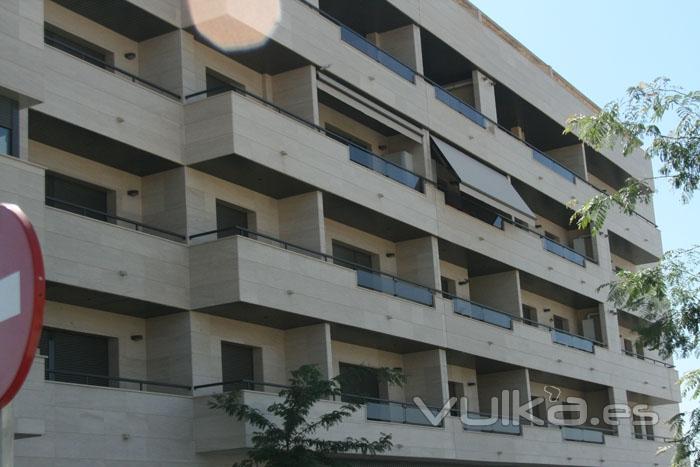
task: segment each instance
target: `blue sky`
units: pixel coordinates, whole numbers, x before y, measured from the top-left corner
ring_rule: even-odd
[[[470,0],[479,8],[585,94],[601,105],[621,97],[629,86],[661,76],[669,77],[676,85],[695,90],[700,89],[700,62],[695,49],[700,42],[700,29],[697,24],[700,13],[700,3],[696,0],[591,0],[575,3],[558,0]],[[657,223],[661,229],[665,250],[689,246],[700,241],[700,192],[690,204],[681,204],[680,194],[662,182],[658,182],[655,202]],[[700,366],[698,359],[693,358],[684,361],[678,360],[677,365],[681,372]]]

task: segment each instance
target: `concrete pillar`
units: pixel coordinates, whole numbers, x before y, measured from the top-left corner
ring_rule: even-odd
[[[585,153],[585,148],[582,142],[574,145],[553,149],[546,152],[548,156],[573,172],[582,179],[588,180],[587,173],[587,169]]]
[[[510,314],[514,316],[522,317],[522,312],[519,274],[517,270],[513,270],[499,273],[481,276],[470,277],[469,281],[470,296],[473,301],[496,309]]]
[[[621,351],[622,345],[620,337],[620,331],[616,312],[613,306],[609,303],[599,304],[600,315],[601,339],[613,353]]]
[[[186,195],[185,168],[176,168],[167,171],[143,177],[141,198],[143,223],[184,235],[187,234],[187,212]]]
[[[629,403],[626,390],[619,388],[608,388],[606,392],[608,397],[608,403],[613,404],[619,404],[629,406]],[[628,439],[633,432],[632,417],[619,419],[617,428],[619,436],[623,439]]]
[[[177,30],[140,42],[138,46],[139,76],[144,79],[179,95],[183,95],[183,53],[182,46],[184,31]]]
[[[408,403],[416,396],[421,397],[428,406],[440,408],[449,397],[446,354],[444,349],[435,349],[421,352],[417,352],[403,355],[404,369],[406,380],[404,387],[404,393]]]
[[[333,362],[332,358],[330,325],[327,323],[320,324],[296,328],[285,331],[285,351],[287,372],[288,378],[292,371],[303,365],[311,364],[317,366],[321,371],[324,378],[330,379],[333,375]]]
[[[5,408],[0,409],[0,466],[5,467],[12,467],[14,464],[14,424],[12,404],[8,404]]]
[[[314,251],[326,252],[324,215],[323,210],[323,200],[321,192],[316,191],[282,199],[278,201],[280,238],[293,244],[310,249]]]
[[[429,287],[436,289],[440,289],[440,271],[439,264],[438,243],[435,237],[430,236],[396,243],[397,275],[401,278]]]
[[[531,394],[529,378],[529,371],[524,368],[511,370],[487,373],[480,373],[477,368],[477,385],[479,405],[481,412],[487,414],[491,413],[491,400],[495,397],[499,402],[498,409],[503,414],[505,401],[502,398],[502,391],[508,391],[508,403],[510,408],[513,399],[512,392],[516,390],[519,391],[519,404],[525,404],[530,400]],[[507,414],[508,415],[512,413],[512,406]]]
[[[193,385],[192,350],[193,344],[191,334],[191,328],[189,311],[146,319],[147,379],[154,381],[186,385]],[[173,393],[181,393],[181,390],[173,389]],[[164,391],[168,389],[158,387],[158,391]]]
[[[375,33],[373,41],[383,50],[403,63],[417,71],[418,73],[423,74],[422,48],[420,34],[420,28],[414,24],[410,24],[399,28],[381,33]]]
[[[473,70],[472,75],[475,103],[475,107],[483,114],[492,120],[497,122],[497,111],[495,93],[495,83],[480,71],[478,70]]]
[[[275,104],[303,119],[317,125],[319,124],[319,114],[316,77],[316,70],[312,65],[302,67],[272,76],[272,97]]]
[[[18,128],[18,135],[17,142],[18,146],[16,156],[22,160],[29,160],[29,107],[20,107],[18,110],[17,122]]]

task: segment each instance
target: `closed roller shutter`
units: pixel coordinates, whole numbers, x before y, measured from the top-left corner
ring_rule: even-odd
[[[48,356],[47,379],[64,382],[95,385],[100,386],[109,386],[110,365],[109,346],[109,338],[107,337],[50,329],[44,329],[40,346],[42,354]]]
[[[223,386],[224,391],[231,391],[237,389],[246,389],[250,387],[250,384],[232,384],[245,380],[250,381],[254,381],[254,369],[253,348],[225,342],[222,342],[221,346],[222,354],[222,376],[223,382],[230,383]]]

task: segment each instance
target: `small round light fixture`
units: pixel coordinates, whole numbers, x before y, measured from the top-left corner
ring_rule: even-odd
[[[128,52],[124,54],[124,57],[125,59],[130,61],[135,59],[136,58],[136,54],[133,52]]]

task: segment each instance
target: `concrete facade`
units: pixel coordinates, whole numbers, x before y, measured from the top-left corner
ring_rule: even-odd
[[[564,220],[570,199],[585,201],[602,189],[615,191],[618,173],[644,178],[652,168],[640,153],[628,158],[613,150],[591,156],[584,144],[553,140],[547,152],[532,146],[527,134],[501,125],[502,87],[508,88],[557,125],[573,113],[595,111],[592,103],[477,10],[462,0],[376,0],[387,16],[353,23],[355,43],[343,25],[364,14],[348,1],[348,18],[334,1],[280,0],[280,18],[262,46],[241,52],[210,41],[193,18],[192,2],[176,0],[114,0],[111,19],[80,2],[0,0],[0,96],[14,102],[13,132],[17,147],[10,156],[0,155],[0,201],[20,204],[35,226],[43,248],[47,283],[46,329],[108,342],[109,374],[84,374],[80,345],[67,369],[51,344],[35,360],[30,377],[2,424],[14,426],[14,466],[225,466],[241,458],[252,441],[252,428],[208,407],[209,396],[244,383],[243,400],[261,409],[273,402],[292,371],[305,364],[316,365],[327,378],[337,377],[346,366],[401,369],[407,380],[400,388],[379,380],[364,389],[365,404],[344,423],[321,435],[330,439],[393,434],[394,450],[371,460],[357,455],[352,462],[390,462],[394,465],[597,465],[616,466],[663,465],[668,455],[654,456],[670,431],[662,424],[640,438],[628,419],[616,427],[595,425],[607,403],[645,404],[669,419],[680,401],[677,371],[654,350],[627,352],[624,346],[637,341],[637,316],[614,314],[599,286],[612,279],[614,267],[633,270],[658,260],[663,250],[650,205],[631,216],[612,210],[602,235],[588,239],[588,232],[572,229]],[[438,426],[427,425],[412,402],[416,395],[438,410],[451,397],[464,396],[477,417],[493,416],[492,398],[517,389],[522,403],[543,396],[546,410],[570,397],[584,399],[590,412],[580,433],[552,426],[517,425],[511,433],[465,427],[453,412]],[[470,186],[431,147],[435,136],[500,173],[537,216],[524,222],[499,198]],[[234,13],[212,12],[209,19],[240,25]],[[341,401],[324,401],[312,410],[315,417]],[[44,28],[65,42],[44,42]],[[434,59],[449,48],[454,61]],[[552,386],[560,392],[557,401],[548,399]],[[576,439],[583,431],[595,441]]]

